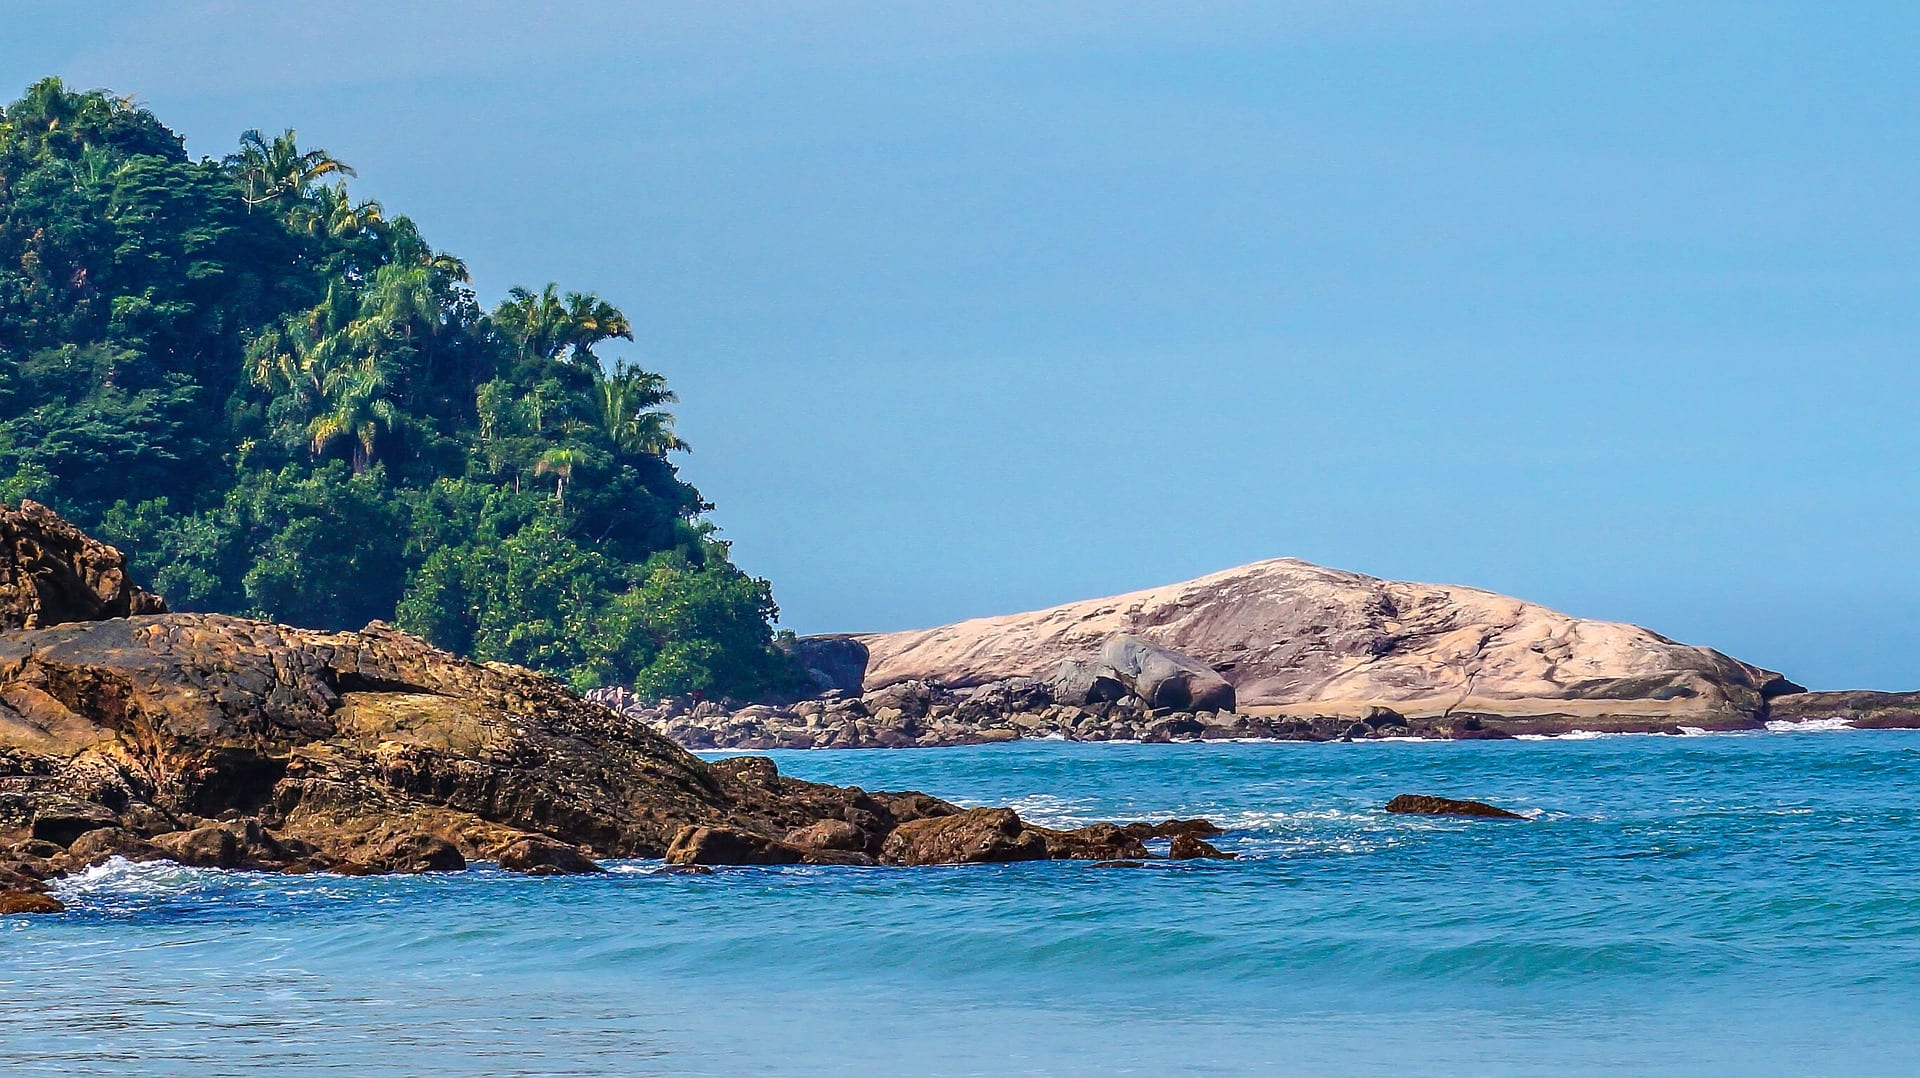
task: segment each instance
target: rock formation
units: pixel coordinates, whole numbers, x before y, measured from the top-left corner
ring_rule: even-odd
[[[1474,817],[1500,819],[1525,820],[1522,815],[1478,801],[1454,799],[1430,795],[1402,794],[1391,799],[1384,807],[1384,811],[1397,814]]]
[[[1769,697],[1798,689],[1782,677],[1705,648],[1683,645],[1636,626],[1574,618],[1538,605],[1467,587],[1399,583],[1280,558],[1264,561],[1179,584],[1023,614],[971,620],[932,629],[856,637],[869,650],[864,689],[917,680],[957,689],[1013,677],[1057,678],[1063,663],[1088,663],[1118,635],[1127,634],[1202,663],[1230,683],[1239,712],[1258,715],[1362,717],[1372,707],[1387,706],[1410,719],[1466,712],[1491,717],[1568,718],[1590,728],[1657,723],[1721,726],[1757,722]],[[1184,710],[1221,710],[1220,706],[1176,706]]]
[[[595,696],[683,745],[699,748],[930,747],[1036,738],[1165,741],[1224,739],[1351,740],[1394,737],[1492,739],[1583,730],[1681,734],[1686,728],[1754,729],[1773,719],[1831,719],[1863,726],[1920,726],[1920,694],[1807,693],[1780,675],[1628,625],[1579,619],[1477,589],[1392,582],[1276,559],[1145,592],[914,632],[803,638],[789,648],[822,691],[800,701],[641,701],[618,689]]]
[[[1773,720],[1787,722],[1836,722],[1860,729],[1920,729],[1920,692],[1883,692],[1856,690],[1852,691],[1810,692],[1781,697],[1774,701],[1768,717]]]
[[[165,612],[164,602],[131,583],[125,558],[118,550],[89,537],[44,506],[29,500],[16,508],[0,504],[0,629],[45,628],[64,623]]]
[[[777,863],[783,859],[833,863],[920,862],[921,854],[889,859],[886,844],[908,822],[964,815],[960,808],[923,794],[872,793],[788,779],[763,757],[707,765],[630,717],[577,697],[557,682],[522,668],[464,661],[377,622],[358,632],[321,632],[211,614],[143,614],[80,622],[90,594],[100,609],[158,609],[158,601],[128,584],[118,554],[88,540],[43,509],[31,506],[6,515],[10,545],[0,552],[0,580],[16,582],[14,610],[29,627],[0,632],[0,892],[35,893],[47,878],[116,856],[228,868],[356,872],[457,870],[474,858],[533,873],[594,871],[599,857],[659,857],[683,848],[686,863]],[[1047,857],[1102,859],[1137,848],[1017,823],[1016,832]],[[21,910],[50,908],[21,897],[6,901]]]

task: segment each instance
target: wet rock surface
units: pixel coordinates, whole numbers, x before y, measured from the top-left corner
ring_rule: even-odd
[[[1392,799],[1384,806],[1384,810],[1391,813],[1402,814],[1473,817],[1518,820],[1526,819],[1519,814],[1478,801],[1454,799],[1428,795],[1402,794]]]

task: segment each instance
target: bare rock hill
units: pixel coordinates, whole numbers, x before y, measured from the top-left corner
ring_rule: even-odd
[[[1800,690],[1785,678],[1709,649],[1685,645],[1632,625],[1575,618],[1535,604],[1474,588],[1386,581],[1288,558],[1258,562],[1178,584],[1027,613],[965,621],[932,629],[854,637],[869,650],[863,686],[869,690],[908,680],[968,686],[1014,677],[1053,678],[1064,662],[1086,662],[1117,634],[1134,635],[1207,663],[1232,683],[1241,713],[1361,715],[1380,704],[1412,716],[1467,712],[1519,717],[1579,717],[1588,728],[1605,728],[1608,718],[1641,725],[1650,719],[1717,724],[1754,721],[1772,696]]]

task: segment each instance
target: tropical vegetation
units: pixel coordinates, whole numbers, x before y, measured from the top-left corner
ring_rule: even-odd
[[[380,618],[475,658],[520,663],[567,677],[580,687],[628,683],[647,693],[760,693],[784,687],[795,675],[773,640],[770,586],[737,570],[705,514],[711,510],[669,459],[688,447],[673,431],[673,394],[660,374],[603,356],[610,342],[634,340],[629,317],[593,292],[516,288],[487,310],[458,258],[429,246],[414,221],[350,190],[354,169],[295,136],[248,131],[225,157],[190,159],[181,138],[133,99],[42,80],[0,111],[0,499],[36,498],[116,543],[176,609],[233,612],[320,627],[356,627]]]

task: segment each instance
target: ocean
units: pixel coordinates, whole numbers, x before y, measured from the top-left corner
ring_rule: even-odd
[[[528,878],[486,869],[429,877],[280,877],[117,862],[60,886],[69,914],[0,920],[0,1059],[17,1073],[664,1074],[1920,1074],[1920,732],[1797,732],[1686,737],[1626,736],[1496,742],[1093,744],[1029,742],[966,749],[770,752],[784,774],[875,789],[918,788],[962,803],[1009,804],[1045,825],[1203,815],[1231,829],[1215,843],[1241,860],[1108,869],[1070,863],[934,868],[734,868],[703,876],[653,875],[653,862],[613,862],[604,877]],[[1527,814],[1518,822],[1388,816],[1379,807],[1403,791],[1483,799]]]

